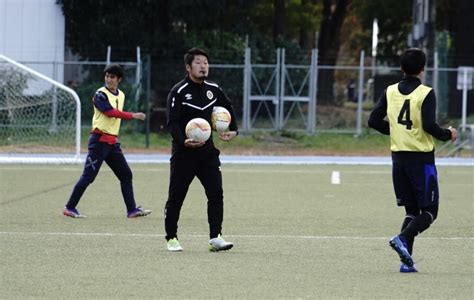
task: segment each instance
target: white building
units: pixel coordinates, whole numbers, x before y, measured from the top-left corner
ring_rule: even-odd
[[[25,64],[43,74],[60,82],[63,82],[64,67],[65,39],[65,19],[60,5],[56,4],[56,0],[0,0],[0,53],[10,58]]]

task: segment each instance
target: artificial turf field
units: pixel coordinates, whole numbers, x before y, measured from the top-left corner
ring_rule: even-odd
[[[205,195],[197,178],[192,184],[181,213],[179,236],[184,252],[172,254],[166,250],[162,213],[167,194],[169,168],[167,164],[144,165],[133,164],[135,195],[139,204],[154,211],[146,218],[127,219],[118,181],[105,164],[77,207],[89,218],[76,220],[62,216],[62,209],[82,169],[82,165],[0,165],[0,298],[8,299],[23,298],[258,298],[389,298],[472,299],[474,295],[473,167],[456,167],[438,166],[441,202],[438,220],[416,240],[414,254],[419,274],[400,274],[398,256],[388,247],[388,239],[398,232],[405,210],[396,207],[391,181],[390,166],[292,165],[223,165],[225,202],[224,237],[236,245],[228,252],[212,253],[207,251],[208,233]],[[341,173],[341,185],[332,185],[330,180],[333,169]]]

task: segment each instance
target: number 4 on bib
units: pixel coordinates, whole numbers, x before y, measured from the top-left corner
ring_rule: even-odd
[[[410,100],[408,99],[406,99],[399,113],[397,120],[399,124],[405,125],[407,130],[411,130],[413,123],[410,118]]]

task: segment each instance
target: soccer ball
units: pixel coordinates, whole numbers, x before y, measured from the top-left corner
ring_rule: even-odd
[[[213,106],[212,118],[211,116],[212,122],[212,126],[213,130],[220,132],[226,131],[228,128],[231,121],[231,116],[229,112],[226,108],[219,106],[215,106],[214,108]]]
[[[201,118],[194,118],[187,123],[185,130],[186,136],[191,139],[192,139],[197,142],[204,142],[208,140],[211,134],[211,128],[209,124],[205,119]]]

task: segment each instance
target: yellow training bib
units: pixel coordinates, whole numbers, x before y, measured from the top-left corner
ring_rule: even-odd
[[[92,128],[94,129],[96,128],[105,133],[113,135],[118,136],[120,128],[121,120],[120,118],[109,117],[104,114],[94,106],[94,115],[92,119]],[[112,107],[118,110],[122,111],[123,109],[125,97],[124,93],[120,90],[117,90],[119,95],[113,95],[107,88],[103,87],[96,90],[102,92],[106,95],[109,102]]]
[[[422,123],[421,109],[423,102],[428,94],[433,89],[424,85],[419,85],[411,94],[404,95],[399,92],[398,83],[388,87],[386,92],[387,100],[387,114],[389,121],[390,128],[391,150],[396,152],[400,151],[423,152],[431,152],[434,148],[434,144],[432,136],[423,130]]]

